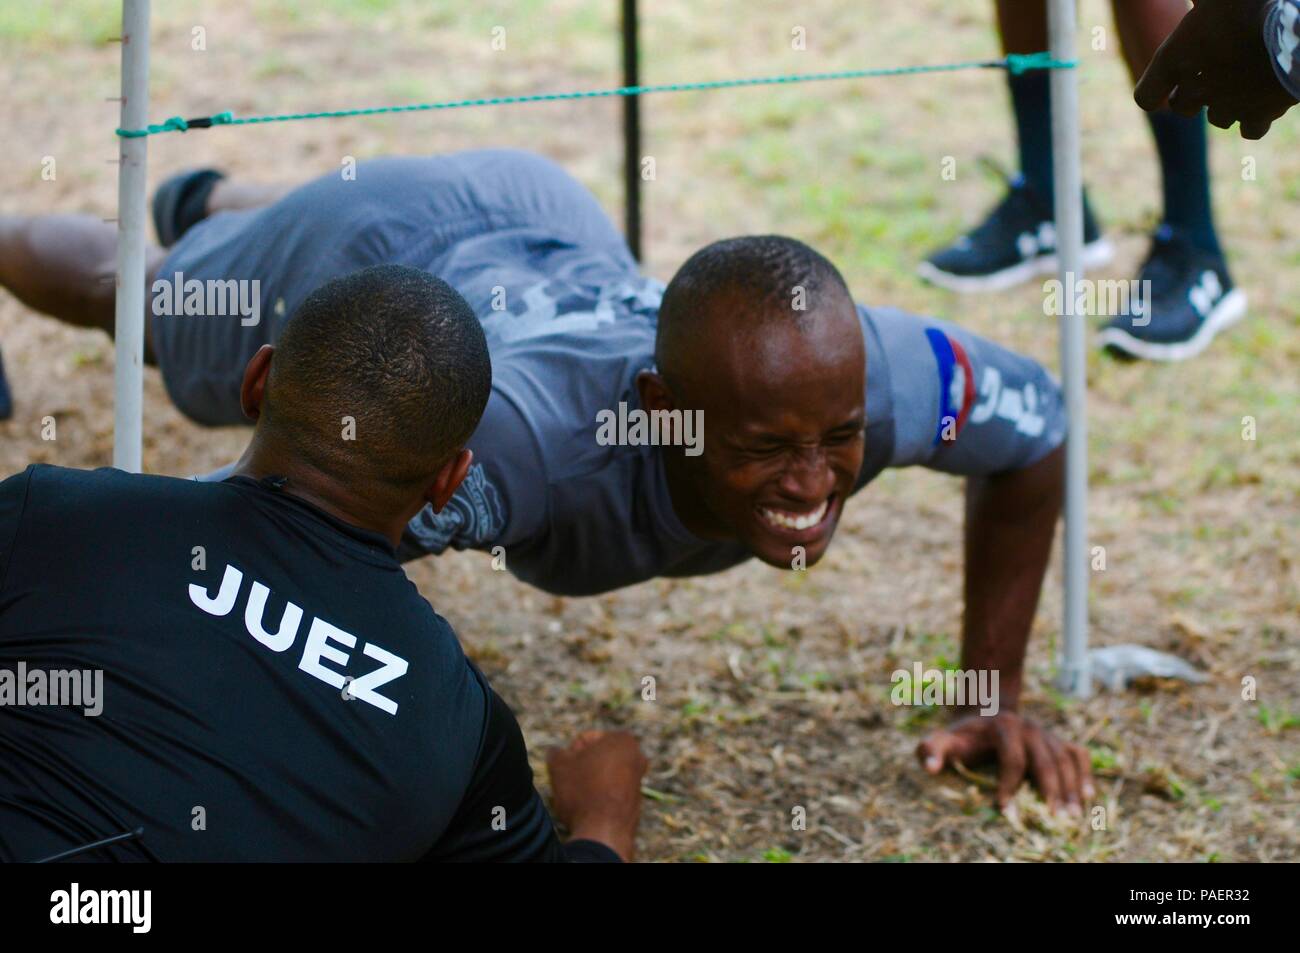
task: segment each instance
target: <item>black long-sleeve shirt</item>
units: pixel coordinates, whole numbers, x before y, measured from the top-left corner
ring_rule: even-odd
[[[0,484],[0,860],[34,860],[141,827],[143,836],[80,856],[84,860],[272,860],[277,861],[566,860],[532,778],[522,736],[512,713],[465,657],[452,629],[415,590],[383,537],[339,521],[286,491],[279,481],[235,477],[212,484],[103,469],[91,472],[36,465]],[[612,859],[607,848],[579,844],[570,856]]]

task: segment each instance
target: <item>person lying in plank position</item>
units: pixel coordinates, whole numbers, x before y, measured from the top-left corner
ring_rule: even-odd
[[[919,465],[968,478],[962,668],[999,672],[1000,706],[993,716],[964,711],[917,750],[927,771],[994,758],[999,762],[998,804],[1004,807],[1027,776],[1052,806],[1078,812],[1093,792],[1088,753],[1018,714],[1025,651],[1061,504],[1066,423],[1059,386],[1040,365],[946,322],[856,303],[835,266],[804,243],[781,236],[748,236],[716,242],[690,256],[667,286],[641,275],[629,250],[593,196],[552,161],[524,151],[478,150],[437,157],[386,157],[358,164],[354,179],[331,174],[290,190],[235,182],[210,169],[184,174],[163,184],[153,206],[163,248],[150,249],[148,348],[177,407],[201,424],[238,424],[242,368],[315,288],[341,274],[376,264],[402,264],[439,276],[465,296],[483,324],[495,372],[483,420],[468,443],[476,460],[447,506],[415,514],[402,536],[402,558],[466,548],[495,551],[518,578],[550,593],[589,596],[651,579],[713,573],[754,558],[777,567],[812,566],[826,552],[847,502],[886,468]],[[33,308],[79,324],[112,329],[115,231],[95,218],[0,218],[0,282]]]

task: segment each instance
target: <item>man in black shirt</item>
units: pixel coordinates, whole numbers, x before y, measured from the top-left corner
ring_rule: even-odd
[[[81,853],[80,859],[340,861],[631,859],[645,761],[631,735],[590,732],[550,760],[558,813],[575,838],[562,847],[534,785],[522,737],[513,715],[464,655],[453,631],[408,581],[394,553],[407,522],[427,504],[441,509],[462,481],[473,455],[464,448],[488,399],[492,370],[479,320],[455,290],[423,271],[384,265],[332,281],[307,298],[278,341],[256,353],[243,378],[240,403],[256,423],[253,439],[231,478],[217,483],[36,465],[0,484],[0,860],[37,860],[133,831],[139,835]]]

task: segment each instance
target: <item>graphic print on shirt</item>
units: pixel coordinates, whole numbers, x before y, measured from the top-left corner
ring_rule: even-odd
[[[481,317],[481,324],[490,343],[511,343],[545,335],[564,333],[587,333],[635,314],[654,319],[662,298],[663,284],[652,279],[641,278],[591,286],[560,275],[531,285],[520,292],[507,295],[504,310],[492,310]]]
[[[977,426],[996,418],[1014,424],[1017,431],[1032,438],[1041,436],[1046,425],[1037,388],[1031,380],[1020,387],[1005,384],[1000,370],[991,364],[985,366],[976,391],[976,376],[966,351],[954,337],[934,328],[927,328],[925,333],[935,357],[940,380],[941,405],[934,444],[954,443],[966,424]]]
[[[341,670],[349,666],[350,654],[337,646],[354,650],[358,641],[356,636],[315,616],[306,635],[298,669],[341,691],[343,701],[360,700],[391,715],[396,714],[399,704],[375,690],[405,675],[408,668],[408,661],[370,642],[364,644],[361,653],[380,662],[380,667],[360,676],[345,675]],[[287,602],[276,631],[268,632],[264,626],[264,614],[270,591],[268,587],[253,579],[247,597],[243,621],[247,634],[272,652],[283,653],[293,646],[300,631],[304,614],[303,609],[292,602]],[[235,609],[245,573],[227,563],[216,595],[210,595],[206,583],[191,583],[188,587],[189,600],[200,610],[218,618],[228,616]],[[339,668],[327,666],[326,661]]]
[[[552,334],[584,334],[616,321],[636,317],[654,321],[662,298],[663,284],[654,279],[638,278],[594,287],[563,276],[532,284],[522,292],[506,295],[506,309],[490,311],[480,319],[491,348]],[[409,522],[401,553],[407,554],[413,544],[418,553],[438,554],[448,549],[480,548],[498,539],[505,530],[507,515],[502,495],[481,463],[472,465],[463,484],[439,514],[427,506]]]
[[[475,463],[470,468],[462,484],[441,512],[435,513],[431,506],[426,506],[408,523],[407,533],[414,538],[421,552],[442,553],[450,544],[459,549],[480,546],[498,538],[505,528],[506,513],[501,495],[488,476],[482,463]]]
[[[974,375],[970,361],[964,349],[957,340],[934,328],[927,328],[925,333],[936,360],[939,372],[941,405],[934,443],[954,443],[970,416],[975,396]]]

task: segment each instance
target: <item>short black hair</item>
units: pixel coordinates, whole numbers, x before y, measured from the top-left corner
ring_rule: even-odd
[[[729,308],[743,301],[743,313],[733,315],[738,318],[759,321],[783,317],[797,321],[813,313],[827,298],[852,299],[845,281],[834,265],[821,254],[797,239],[776,235],[741,236],[717,241],[697,251],[680,267],[665,290],[659,312],[655,352],[660,371],[668,370],[681,343],[698,340],[698,328],[713,312],[712,306],[725,296]]]
[[[492,369],[484,333],[471,307],[451,286],[426,272],[398,265],[370,267],[330,281],[315,291],[295,310],[275,345],[262,412],[264,423],[282,440],[325,472],[342,480],[379,480],[401,488],[429,478],[466,443],[476,428],[489,398]],[[347,418],[352,419],[353,439],[346,438]]]

